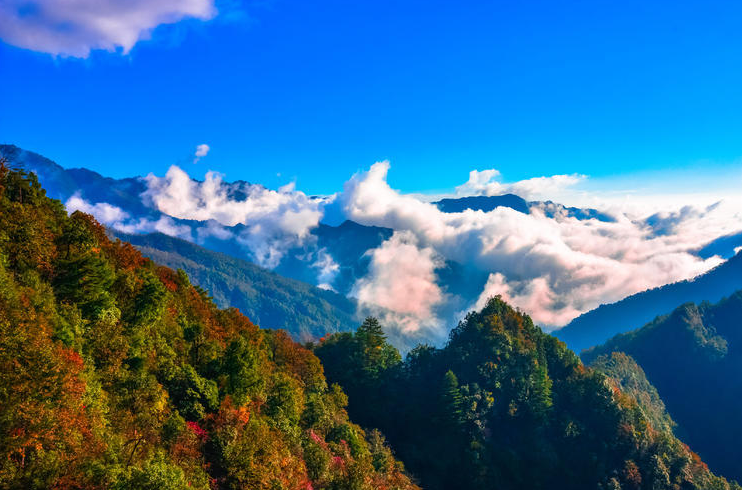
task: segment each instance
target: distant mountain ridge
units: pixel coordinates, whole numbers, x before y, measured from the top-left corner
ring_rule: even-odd
[[[600,306],[572,320],[569,324],[553,333],[576,352],[602,343],[617,334],[629,331],[649,322],[659,315],[668,313],[681,304],[688,302],[717,301],[742,288],[742,252],[717,267],[693,279],[670,284],[635,294],[614,303]]]
[[[495,196],[474,196],[442,199],[433,203],[444,213],[457,213],[468,210],[488,212],[501,207],[506,207],[525,214],[531,214],[532,210],[540,210],[546,216],[550,218],[561,217],[575,218],[581,220],[596,219],[600,221],[609,222],[616,221],[613,217],[596,209],[586,208],[569,207],[550,201],[527,201],[521,197],[514,194],[506,194]]]
[[[175,218],[161,212],[142,196],[149,187],[143,177],[112,179],[86,169],[66,169],[45,157],[12,145],[0,145],[0,153],[10,159],[11,165],[35,172],[50,196],[65,202],[75,194],[92,205],[104,203],[117,207],[129,215],[131,223],[147,222],[147,228],[137,227],[137,232],[165,231],[169,236],[175,235],[206,249],[250,261],[254,259],[241,237],[249,235],[247,225],[222,226],[214,220],[201,221]],[[393,235],[394,229],[368,226],[333,216],[335,226],[321,222],[301,240],[287,248],[277,265],[270,265],[274,273],[315,286],[330,287],[341,295],[350,296],[361,278],[367,277],[372,258],[369,252],[378,248]],[[620,306],[604,305],[575,319],[569,325],[554,333],[577,351],[604,341],[617,333],[649,321],[658,313],[666,312],[684,301],[717,300],[742,285],[738,274],[733,271],[728,274],[719,274],[718,280],[699,279],[679,288],[697,291],[668,296],[649,291],[618,302]],[[500,196],[476,196],[445,199],[432,203],[445,213],[455,213],[467,210],[489,212],[500,207],[506,207],[525,214],[539,213],[557,219],[613,221],[612,217],[597,210],[569,207],[550,201],[527,201],[513,193]],[[457,315],[477,301],[488,280],[488,272],[471,265],[465,265],[447,260],[434,271],[436,283],[446,295],[446,304],[435,314],[442,318]],[[698,250],[699,255],[735,246],[736,236],[719,238]],[[247,198],[246,181],[231,182],[224,182],[228,193],[234,200]],[[322,278],[322,265],[325,258],[330,270],[329,278]],[[213,226],[217,230],[226,230],[228,238],[207,232]],[[167,246],[151,247],[169,253],[170,241]],[[118,231],[132,233],[132,227]],[[428,341],[437,342],[444,339],[436,338]],[[217,299],[223,293],[215,291]],[[168,226],[154,226],[163,222]],[[230,289],[221,281],[221,286]]]
[[[596,358],[615,352],[622,352],[634,358],[659,393],[669,413],[678,425],[678,433],[710,466],[712,470],[738,480],[742,479],[742,454],[738,449],[742,434],[742,322],[742,290],[717,303],[686,303],[636,330],[615,336],[604,344],[583,352],[582,358],[585,363],[592,363]]]

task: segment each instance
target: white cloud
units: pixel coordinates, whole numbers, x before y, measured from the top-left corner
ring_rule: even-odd
[[[200,227],[196,230],[199,243],[203,243],[208,238],[212,237],[221,240],[229,240],[235,237],[233,231],[215,221],[211,220],[207,222],[206,226]]]
[[[351,293],[367,311],[380,317],[387,326],[397,326],[406,335],[419,335],[421,330],[427,330],[436,337],[440,334],[441,322],[435,315],[434,309],[444,301],[445,295],[436,282],[435,270],[443,265],[443,261],[431,247],[419,247],[416,236],[407,230],[395,233],[378,248],[369,252],[371,259],[368,275],[356,282]]]
[[[204,182],[193,181],[180,167],[172,166],[164,177],[158,177],[151,174],[145,178],[148,188],[143,194],[143,198],[159,211],[175,218],[202,221],[213,220],[225,226],[246,225],[236,238],[237,242],[246,247],[256,262],[268,268],[275,268],[288,249],[302,243],[308,236],[311,229],[317,226],[322,215],[322,201],[310,198],[301,192],[295,191],[292,183],[276,191],[257,185],[240,185],[224,183],[220,174],[210,171],[206,174]]]
[[[493,196],[511,193],[515,194],[527,200],[554,198],[556,194],[579,183],[584,180],[585,176],[576,174],[568,175],[559,175],[538,177],[511,183],[503,183],[498,180],[501,176],[500,172],[494,169],[481,170],[483,171],[473,170],[469,172],[469,181],[455,188],[455,196]]]
[[[199,144],[196,148],[194,155],[193,163],[195,164],[199,162],[201,158],[206,156],[209,152],[211,147],[207,144]]]
[[[208,20],[217,15],[213,0],[5,0],[0,3],[0,38],[7,43],[23,48],[61,56],[86,57],[95,49],[129,52],[138,41],[148,39],[152,30],[162,24],[176,23],[186,18]]]
[[[119,223],[129,219],[129,214],[120,208],[106,203],[97,203],[93,205],[83,199],[77,193],[68,199],[65,205],[68,213],[79,211],[92,215],[100,222],[104,224]]]
[[[721,258],[700,259],[692,253],[698,247],[719,236],[742,229],[742,212],[737,207],[722,203],[639,220],[615,210],[616,221],[580,220],[563,215],[551,219],[535,208],[529,216],[504,207],[487,212],[467,210],[461,213],[442,213],[433,205],[393,190],[387,183],[388,162],[380,162],[347,182],[339,200],[346,217],[366,225],[384,226],[412,234],[421,248],[433,250],[442,257],[492,274],[482,296],[500,293],[533,316],[536,322],[550,326],[561,326],[580,313],[645,289],[692,277],[720,263]],[[527,189],[534,194],[553,186],[573,185],[574,179],[559,177],[536,179],[510,185],[512,189]],[[470,174],[469,188],[491,184],[496,172]],[[371,273],[367,281],[384,285],[387,280]],[[381,289],[365,284],[367,290],[380,293]],[[393,309],[403,306],[394,303],[387,306]]]
[[[201,242],[212,237],[241,243],[255,262],[273,269],[294,246],[309,245],[298,259],[316,271],[316,283],[329,290],[341,267],[326,250],[317,250],[310,232],[323,216],[338,224],[347,218],[363,224],[393,228],[394,235],[370,253],[368,274],[356,281],[351,294],[358,298],[363,313],[374,314],[405,335],[441,339],[444,327],[454,324],[454,313],[464,307],[480,307],[489,296],[499,294],[531,315],[537,323],[549,327],[561,326],[582,312],[645,289],[696,276],[721,262],[719,256],[703,260],[693,253],[714,238],[742,231],[742,207],[728,200],[673,208],[660,199],[642,201],[614,198],[603,201],[575,188],[580,176],[543,177],[507,184],[498,183],[496,170],[472,172],[467,183],[457,188],[457,194],[517,192],[530,198],[552,198],[551,192],[571,192],[614,217],[616,221],[578,220],[562,212],[547,216],[545,207],[532,207],[529,215],[503,207],[487,212],[467,210],[460,213],[443,213],[420,196],[401,194],[387,184],[388,162],[380,162],[347,181],[342,192],[322,199],[309,198],[291,183],[275,191],[256,185],[224,183],[219,173],[208,172],[203,182],[194,181],[179,167],[171,167],[164,177],[148,176],[144,200],[164,215],[158,219],[132,219],[124,211],[105,203],[91,205],[75,196],[66,205],[95,214],[103,223],[129,233],[157,231]],[[489,277],[479,297],[458,298],[455,290],[446,291],[435,275],[446,259],[458,263],[468,270],[484,271]],[[197,221],[186,224],[173,218]]]
[[[65,206],[68,214],[78,210],[93,215],[98,221],[106,226],[125,233],[133,234],[158,232],[192,241],[192,232],[189,226],[176,223],[170,216],[161,216],[157,219],[144,218],[134,219],[126,212],[119,207],[103,202],[92,204],[75,194],[66,201]]]
[[[340,267],[324,247],[316,252],[316,259],[310,266],[317,270],[317,281],[318,287],[334,291],[332,285],[340,269]]]

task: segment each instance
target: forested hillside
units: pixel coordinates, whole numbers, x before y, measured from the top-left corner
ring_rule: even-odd
[[[662,430],[673,430],[675,424],[666,410],[665,406],[656,389],[648,380],[644,372],[634,359],[621,352],[613,352],[598,357],[591,363],[590,367],[606,375],[610,384],[635,400],[653,427]]]
[[[604,345],[586,351],[583,356],[584,362],[591,362],[599,356],[615,352],[623,352],[633,357],[643,369],[649,380],[657,389],[685,440],[713,469],[731,478],[742,479],[742,456],[737,449],[742,436],[742,322],[742,290],[716,304],[702,303],[698,305],[689,303],[635,331],[616,336]]]
[[[344,409],[348,399],[337,385],[328,386],[318,359],[280,331],[261,330],[235,309],[219,310],[203,289],[193,286],[185,273],[156,265],[126,243],[108,240],[104,229],[89,216],[78,212],[68,216],[60,202],[47,198],[33,175],[10,171],[0,163],[0,488],[115,489],[409,489],[414,487],[377,432],[366,433],[349,420]]]
[[[319,338],[328,333],[352,330],[358,323],[356,316],[357,305],[355,301],[332,291],[324,290],[303,282],[281,276],[249,262],[207,249],[195,244],[159,233],[143,235],[128,235],[117,233],[118,237],[136,246],[143,254],[157,263],[176,269],[183,269],[192,281],[208,291],[220,307],[235,307],[256,323],[265,328],[283,328],[297,340],[304,341]]]
[[[661,413],[647,414],[636,398],[638,385],[626,393],[599,371],[584,367],[578,358],[559,340],[542,332],[529,317],[495,298],[480,312],[470,314],[451,333],[449,342],[442,350],[422,345],[409,354],[404,363],[395,349],[386,343],[379,323],[370,318],[356,333],[335,334],[314,347],[329,380],[340,383],[349,395],[349,413],[360,425],[380,428],[412,473],[419,477],[423,487],[430,489],[598,489],[722,489],[739,487],[711,474],[703,462],[667,429],[664,422],[654,425]]]

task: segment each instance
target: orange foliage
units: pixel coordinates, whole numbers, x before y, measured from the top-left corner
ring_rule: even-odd
[[[157,274],[159,278],[167,290],[174,292],[178,290],[177,282],[177,276],[176,272],[169,268],[165,267],[157,267]]]

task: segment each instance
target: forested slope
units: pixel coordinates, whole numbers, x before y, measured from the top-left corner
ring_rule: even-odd
[[[176,269],[183,269],[192,281],[208,291],[220,307],[234,306],[264,328],[283,328],[297,340],[304,341],[319,338],[328,333],[353,330],[359,322],[356,316],[357,305],[355,301],[332,291],[321,289],[306,283],[284,277],[249,262],[207,249],[187,241],[159,233],[143,235],[128,235],[117,233],[118,237],[134,245],[146,256],[158,263]]]
[[[742,290],[716,304],[704,303],[698,304],[688,303],[677,308],[670,314],[658,318],[640,329],[614,337],[605,344],[586,351],[583,356],[584,362],[591,362],[599,356],[617,352],[626,353],[635,359],[659,393],[687,443],[696,450],[713,469],[732,478],[742,479],[742,456],[738,450],[739,442],[742,438],[742,345]]]
[[[712,475],[702,461],[661,424],[655,424],[631,391],[625,393],[599,371],[584,367],[576,355],[557,339],[542,332],[528,317],[495,297],[479,312],[469,314],[451,333],[449,342],[443,349],[421,346],[411,352],[404,363],[394,348],[387,344],[378,322],[369,319],[354,333],[335,334],[314,347],[325,368],[328,379],[340,383],[349,395],[349,413],[360,425],[380,428],[413,474],[419,477],[423,487],[430,489],[592,489],[715,489],[740,488]]]
[[[46,197],[33,175],[8,170],[0,163],[0,488],[27,489],[43,488],[184,489],[415,489],[376,431],[367,434],[349,420],[344,408],[348,400],[339,387],[327,385],[320,362],[312,353],[292,341],[285,332],[261,330],[235,309],[220,310],[201,288],[193,286],[185,273],[156,265],[126,243],[108,240],[104,229],[89,216],[78,212],[68,217],[61,203]]]

